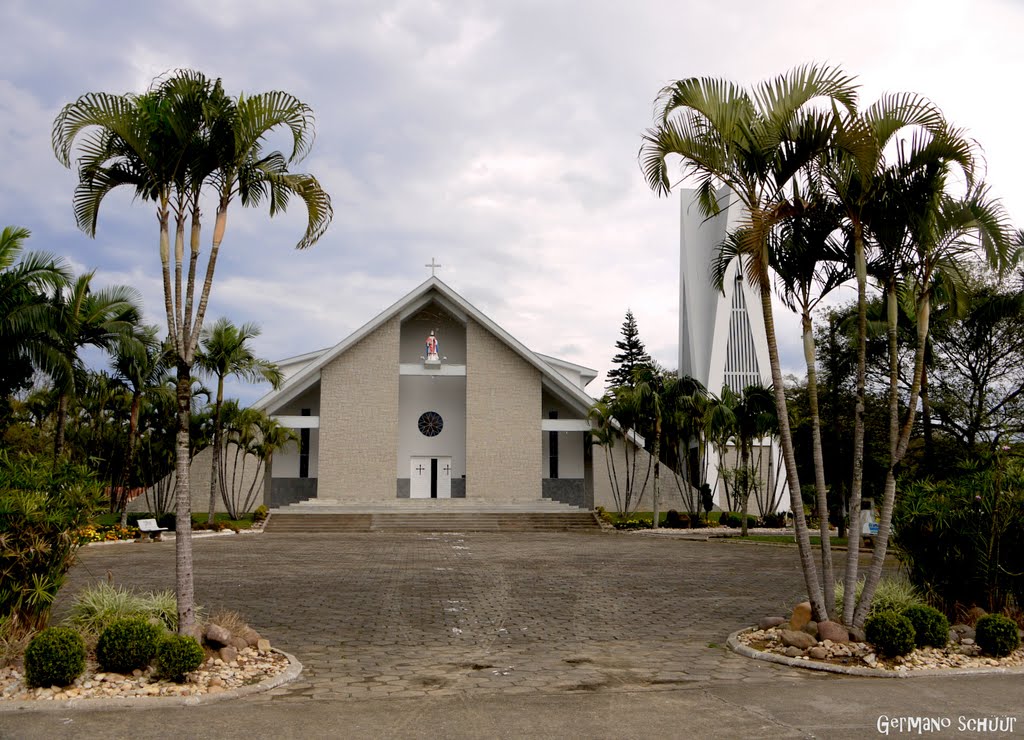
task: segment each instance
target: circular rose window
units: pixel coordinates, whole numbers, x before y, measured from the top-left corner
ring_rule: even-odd
[[[424,436],[431,437],[437,436],[443,430],[443,419],[437,412],[429,411],[424,413],[419,417],[418,424],[418,429]]]

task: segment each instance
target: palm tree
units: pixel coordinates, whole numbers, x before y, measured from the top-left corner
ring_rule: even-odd
[[[133,482],[136,478],[135,469],[139,439],[139,420],[144,398],[160,392],[163,388],[162,382],[172,363],[170,348],[158,339],[158,326],[142,326],[132,333],[121,335],[114,350],[111,368],[115,377],[131,394],[129,417],[128,439],[118,484],[112,487],[112,492],[116,492],[115,510],[121,512],[121,525],[126,527],[128,495]]]
[[[44,354],[46,364],[44,369],[51,375],[57,395],[57,414],[54,445],[54,457],[59,457],[63,448],[69,402],[76,394],[84,367],[79,351],[89,346],[112,350],[121,334],[132,331],[141,314],[141,297],[136,289],[126,286],[113,286],[92,293],[91,285],[94,275],[92,271],[79,276],[66,291],[60,291],[51,298],[53,322],[49,331],[51,345]]]
[[[224,404],[226,446],[234,445],[234,455],[230,462],[230,477],[228,471],[229,458],[225,455],[217,472],[220,479],[228,514],[233,519],[238,519],[250,511],[261,489],[262,477],[267,463],[275,452],[298,440],[294,431],[284,426],[258,409],[251,408],[239,408],[237,402],[230,400]],[[243,490],[246,477],[246,466],[251,457],[256,459],[256,469],[251,472],[252,479],[248,487]]]
[[[828,494],[826,489],[817,380],[817,364],[812,315],[821,300],[851,276],[845,260],[845,249],[839,233],[842,214],[839,204],[821,192],[809,194],[807,206],[781,222],[776,235],[776,247],[771,251],[780,295],[788,307],[800,315],[805,359],[812,438],[812,450],[821,547],[822,577],[826,609],[831,614],[835,607],[835,578],[832,558],[828,511]],[[800,202],[798,191],[793,200]]]
[[[303,202],[307,212],[307,226],[297,248],[308,248],[324,234],[333,214],[329,196],[313,176],[288,171],[308,153],[313,139],[313,117],[310,108],[292,95],[277,91],[233,98],[226,95],[220,81],[186,69],[159,80],[143,95],[90,93],[65,106],[55,120],[51,137],[55,155],[69,168],[77,145],[79,178],[73,202],[78,226],[95,236],[100,206],[108,192],[125,185],[141,200],[155,203],[159,227],[159,246],[168,332],[176,353],[177,384],[176,481],[176,583],[180,633],[193,633],[195,622],[192,571],[189,454],[191,374],[230,206],[236,200],[244,206],[260,206],[268,202],[271,216],[284,211],[293,195]],[[215,223],[203,281],[197,290],[201,239],[201,200],[208,192],[216,202]],[[283,127],[291,138],[290,154],[264,151],[266,135]],[[172,279],[170,221],[173,213],[175,224]],[[190,252],[186,269],[185,234],[188,223]]]
[[[217,383],[213,419],[214,424],[212,450],[211,479],[208,522],[212,523],[214,518],[219,479],[220,457],[223,451],[221,410],[224,399],[224,382],[226,377],[233,376],[249,382],[267,381],[277,390],[283,380],[283,376],[276,364],[255,356],[247,342],[260,334],[260,328],[254,323],[246,323],[237,328],[228,318],[220,318],[212,326],[203,330],[196,358],[197,366],[203,371],[216,378]],[[227,496],[222,489],[221,496]]]
[[[684,176],[696,177],[699,204],[708,217],[722,210],[715,192],[722,183],[746,210],[746,234],[742,251],[746,270],[760,294],[783,450],[802,571],[816,618],[828,619],[803,512],[773,318],[768,243],[771,230],[793,207],[786,194],[792,179],[830,145],[838,117],[837,108],[854,113],[857,98],[851,78],[836,68],[807,65],[756,86],[751,94],[730,82],[708,78],[695,78],[679,81],[663,89],[658,100],[657,125],[645,133],[640,153],[642,168],[651,188],[662,195],[671,191],[666,158],[672,154],[681,156]],[[829,100],[833,105],[817,111],[808,104],[817,99]]]
[[[50,296],[66,287],[71,275],[64,260],[47,253],[24,253],[24,243],[31,235],[27,229],[9,226],[0,231],[0,400],[5,407],[9,395],[20,388],[27,387],[33,371],[33,364],[39,365],[51,348],[48,331],[52,321]]]
[[[1012,251],[1012,235],[1007,214],[998,201],[992,199],[986,186],[973,182],[971,146],[958,132],[947,132],[924,142],[915,139],[909,155],[900,154],[897,177],[886,177],[887,184],[902,206],[892,209],[906,217],[902,224],[883,221],[889,228],[880,231],[881,260],[887,300],[887,322],[890,364],[889,391],[889,459],[879,520],[879,530],[861,598],[853,617],[853,624],[863,624],[880,580],[889,537],[896,494],[896,469],[906,455],[915,418],[924,370],[932,301],[940,278],[960,280],[960,260],[973,253],[979,243],[984,246],[990,266],[1002,272],[1016,255]],[[898,281],[902,278],[912,297],[916,312],[917,341],[906,418],[901,426],[899,422],[898,367],[897,357]],[[961,200],[947,194],[949,173],[957,165],[967,177],[969,190]],[[904,254],[909,270],[901,270],[900,261]]]
[[[752,384],[745,387],[737,398],[732,410],[735,421],[735,437],[740,456],[739,470],[743,471],[743,479],[737,481],[742,508],[741,536],[747,536],[747,520],[750,491],[753,478],[753,467],[751,461],[754,441],[762,439],[773,426],[777,426],[773,396],[771,390],[759,384]],[[758,468],[757,474],[759,479],[761,472]]]
[[[864,420],[866,389],[867,290],[868,263],[865,239],[866,212],[875,199],[890,144],[899,133],[911,127],[934,133],[940,132],[945,125],[939,110],[928,101],[914,94],[887,94],[861,113],[851,111],[838,119],[833,146],[824,150],[816,162],[816,173],[820,180],[819,189],[828,189],[844,211],[850,233],[851,255],[858,291],[856,403],[854,415],[853,466],[849,503],[850,516],[859,516],[863,483],[864,459]],[[844,582],[850,584],[857,582],[858,548],[849,547]],[[854,605],[852,598],[844,601],[843,623],[852,625]]]

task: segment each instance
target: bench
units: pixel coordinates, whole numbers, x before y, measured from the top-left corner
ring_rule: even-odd
[[[139,519],[136,525],[140,532],[140,540],[150,539],[158,541],[162,540],[162,532],[167,531],[167,528],[159,527],[155,519]]]

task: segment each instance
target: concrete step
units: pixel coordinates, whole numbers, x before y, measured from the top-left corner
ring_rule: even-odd
[[[475,499],[395,499],[391,501],[357,501],[316,498],[282,507],[272,508],[271,513],[301,514],[396,513],[405,514],[496,513],[581,513],[587,510],[547,499],[502,503],[492,503]]]
[[[294,514],[282,513],[272,514],[267,524],[267,533],[306,532],[429,531],[543,531],[596,530],[599,526],[596,516],[591,512],[563,513],[455,513],[441,514],[350,513],[346,514]]]

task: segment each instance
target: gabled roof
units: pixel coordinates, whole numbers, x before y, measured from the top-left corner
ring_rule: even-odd
[[[470,318],[488,330],[528,363],[540,371],[544,387],[585,416],[593,403],[593,399],[551,366],[554,362],[578,371],[585,377],[595,371],[532,352],[437,277],[431,277],[330,349],[289,358],[293,361],[310,357],[310,362],[284,383],[280,389],[272,391],[256,402],[255,407],[271,413],[307,390],[320,380],[322,368],[395,317],[405,320],[430,303],[435,300],[462,322]]]

